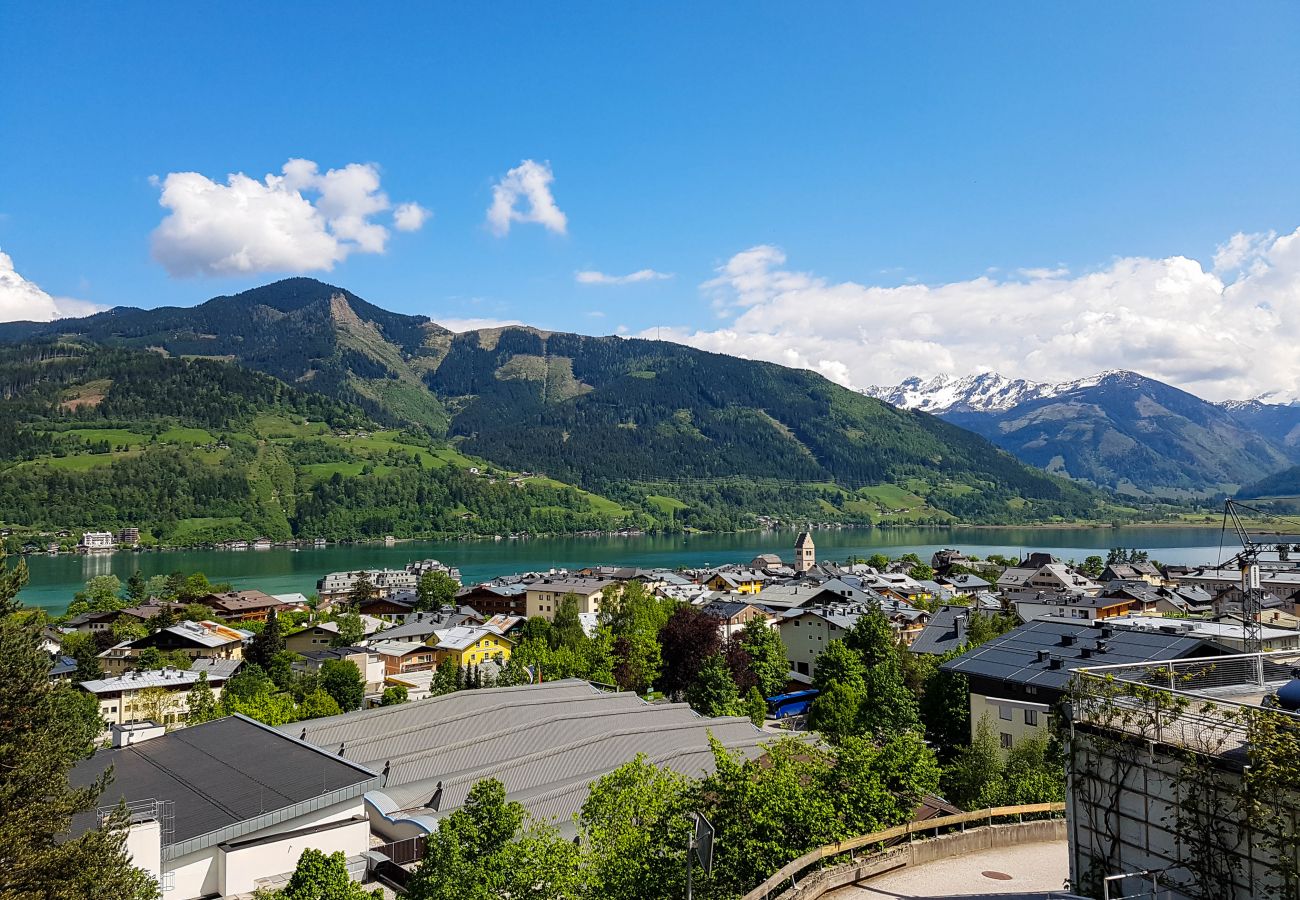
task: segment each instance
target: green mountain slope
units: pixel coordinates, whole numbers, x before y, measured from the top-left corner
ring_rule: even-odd
[[[459,450],[511,470],[538,473],[597,492],[653,522],[720,528],[750,524],[755,514],[835,521],[1020,521],[1114,515],[1092,491],[1024,466],[982,438],[928,415],[902,411],[833,384],[813,373],[708,353],[670,343],[542,332],[525,327],[453,334],[425,319],[386,312],[346,291],[308,279],[291,279],[188,309],[118,309],[79,320],[0,326],[0,341],[72,338],[107,346],[232,361],[362,410],[384,425],[419,429],[429,440],[450,439]]]

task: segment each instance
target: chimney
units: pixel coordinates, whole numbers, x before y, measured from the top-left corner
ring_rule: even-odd
[[[963,613],[955,617],[957,640],[958,644],[965,644],[967,641],[967,614]]]
[[[1062,660],[1058,657],[1052,656],[1049,661],[1049,669],[1058,670],[1062,667]]]
[[[1042,663],[1047,661],[1050,655],[1047,650],[1038,650],[1036,654],[1036,659],[1038,663]]]
[[[1075,635],[1062,635],[1059,642],[1060,646],[1065,647],[1073,646],[1075,642]]]

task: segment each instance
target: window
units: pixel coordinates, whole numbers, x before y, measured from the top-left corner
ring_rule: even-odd
[[[1012,735],[1008,733],[1000,733],[1000,744],[1002,749],[1007,750],[1011,749],[1013,744]]]
[[[800,674],[807,675],[809,674],[809,664],[806,662],[796,662],[796,669]]]
[[[1024,709],[1024,720],[1026,725],[1035,726],[1038,724],[1038,711],[1031,709]]]
[[[999,715],[1001,719],[1009,721],[1012,720],[1012,707],[1005,705],[999,705]]]

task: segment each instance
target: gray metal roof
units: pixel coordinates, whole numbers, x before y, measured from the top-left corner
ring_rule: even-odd
[[[76,787],[89,785],[111,766],[114,778],[99,805],[146,800],[173,801],[175,817],[171,848],[188,851],[255,830],[268,815],[282,822],[294,808],[339,802],[349,796],[359,796],[376,784],[376,774],[351,761],[338,758],[240,715],[180,729],[127,747],[101,750],[72,768],[69,778]],[[74,818],[72,831],[75,836],[96,825],[93,812]]]
[[[1217,654],[1220,649],[1200,639],[1160,632],[1138,631],[1107,626],[1105,620],[1082,622],[1048,618],[1032,621],[942,664],[941,669],[1020,686],[1030,685],[1064,693],[1075,669],[1090,665],[1135,664]],[[1059,668],[1052,668],[1052,658],[1060,660]],[[1098,651],[1098,641],[1104,641],[1104,650]],[[1039,660],[1040,650],[1046,658]]]
[[[940,656],[960,646],[964,641],[958,631],[957,620],[959,616],[968,616],[972,614],[972,608],[963,606],[944,606],[935,612],[920,634],[916,636],[909,648],[912,652]]]
[[[303,736],[321,747],[384,773],[386,783],[377,791],[392,804],[382,811],[407,817],[441,817],[463,803],[473,785],[486,777],[501,780],[510,798],[521,802],[532,814],[565,821],[581,806],[590,783],[640,754],[694,776],[712,768],[708,734],[742,753],[753,754],[766,736],[744,717],[703,718],[684,704],[648,704],[632,693],[603,693],[578,680],[512,688],[462,691],[427,700],[281,727],[282,731]],[[436,810],[428,808],[440,783],[443,790]]]

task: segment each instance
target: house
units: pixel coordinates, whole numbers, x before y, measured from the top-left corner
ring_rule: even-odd
[[[1201,567],[1188,572],[1180,574],[1171,568],[1166,570],[1179,587],[1194,586],[1203,588],[1213,595],[1230,587],[1239,587],[1242,583],[1242,572],[1234,568]],[[1282,597],[1288,597],[1300,590],[1300,570],[1276,568],[1272,566],[1262,566],[1260,570],[1260,586]]]
[[[112,550],[116,547],[113,532],[84,532],[77,547],[83,551],[101,551]]]
[[[363,615],[390,621],[395,621],[414,612],[419,604],[418,595],[412,590],[395,590],[355,605],[355,611]]]
[[[732,600],[714,600],[701,607],[701,611],[720,620],[719,629],[724,640],[743,630],[750,621],[759,621],[766,624],[775,618],[776,614],[773,610],[757,604]]]
[[[1155,587],[1161,587],[1164,583],[1164,577],[1158,568],[1152,563],[1148,561],[1127,563],[1113,563],[1106,566],[1101,575],[1101,582],[1118,581],[1142,581]]]
[[[92,634],[111,631],[112,623],[120,616],[120,611],[90,611],[73,617],[65,622],[63,627],[69,629]]]
[[[1135,609],[1141,611],[1146,605],[1141,601],[1125,597],[1100,597],[1079,593],[1057,592],[1053,593],[1037,592],[1017,592],[1008,595],[1017,615],[1024,621],[1052,617],[1082,620],[1103,619],[1126,614]]]
[[[1233,617],[1220,621],[1209,621],[1196,619],[1173,619],[1155,616],[1142,616],[1134,615],[1110,620],[1115,627],[1168,634],[1179,634],[1201,639],[1237,653],[1249,652],[1243,620],[1239,617]],[[1262,649],[1267,652],[1300,649],[1300,632],[1293,627],[1280,627],[1273,625],[1264,625],[1259,630]]]
[[[293,608],[274,597],[257,590],[233,590],[223,593],[211,593],[199,598],[198,602],[212,609],[218,617],[231,621],[265,621],[271,610],[284,611]]]
[[[768,577],[761,572],[751,569],[723,569],[717,571],[704,582],[704,586],[712,591],[724,593],[755,594],[761,592]]]
[[[975,575],[966,573],[956,575],[944,576],[937,579],[940,583],[945,584],[954,592],[958,594],[973,595],[990,590],[992,586],[987,580]]]
[[[647,703],[631,692],[601,692],[582,680],[570,679],[525,686],[460,691],[422,700],[285,725],[280,732],[374,770],[385,770],[385,781],[365,796],[374,831],[387,840],[403,839],[436,830],[437,822],[462,807],[473,784],[489,776],[501,780],[508,800],[521,802],[528,814],[556,825],[567,838],[576,834],[575,820],[592,783],[640,754],[666,768],[696,777],[713,771],[710,738],[732,753],[753,759],[771,737],[743,717],[702,718],[685,704]]]
[[[1055,617],[1031,621],[940,665],[941,670],[966,675],[969,684],[972,736],[983,718],[987,715],[1004,751],[1027,737],[1047,737],[1056,705],[1065,698],[1074,669],[1089,666],[1161,662],[1198,656],[1219,655],[1222,651],[1203,639],[1174,632],[1123,629],[1103,620],[1076,621]]]
[[[1051,554],[1042,552],[1033,552],[1016,566],[1005,569],[998,578],[996,582],[996,588],[1000,591],[1022,588],[1026,586],[1028,580],[1032,577],[1045,565],[1059,564],[1059,560]]]
[[[382,689],[382,684],[387,674],[385,660],[375,649],[356,646],[328,647],[312,649],[299,654],[302,658],[294,663],[293,667],[299,671],[318,673],[322,665],[329,660],[340,660],[354,662],[365,681],[367,693],[376,693]]]
[[[616,583],[610,579],[584,579],[573,577],[569,578],[546,578],[526,584],[525,617],[540,616],[551,621],[564,595],[573,594],[578,598],[578,613],[600,612],[600,604],[605,592]]]
[[[460,666],[474,666],[491,659],[502,664],[508,660],[514,642],[502,635],[481,627],[459,626],[436,631],[431,644],[435,652],[434,658],[437,665],[447,662]]]
[[[303,653],[313,650],[330,647],[337,639],[340,627],[337,621],[327,621],[308,625],[285,636],[285,649],[297,653]],[[383,627],[383,621],[370,616],[362,615],[361,620],[363,637],[367,638],[379,632]]]
[[[1239,586],[1234,585],[1215,593],[1212,600],[1212,607],[1215,617],[1244,614],[1246,603],[1246,595]],[[1264,589],[1260,595],[1259,602],[1262,612],[1266,615],[1274,611],[1294,616],[1297,608],[1296,603],[1290,599],[1285,599],[1271,590]]]
[[[967,566],[972,562],[962,551],[953,549],[945,549],[936,552],[931,556],[930,566],[938,573],[945,576],[953,566]]]
[[[213,621],[184,621],[175,625],[160,629],[144,637],[117,645],[98,655],[105,674],[117,674],[135,667],[144,650],[151,649],[169,653],[179,652],[193,660],[202,659],[242,660],[245,643],[252,639],[254,633]]]
[[[483,617],[467,606],[458,610],[452,607],[446,607],[441,610],[416,612],[408,615],[400,623],[385,630],[382,635],[383,640],[429,642],[436,630],[465,625],[482,625],[485,621]]]
[[[968,640],[968,628],[971,616],[981,615],[979,611],[970,607],[945,605],[934,613],[921,632],[909,646],[910,652],[936,656],[941,656],[965,646]]]
[[[409,641],[377,641],[370,649],[379,654],[384,664],[385,675],[396,675],[416,671],[432,669],[436,667],[434,649],[423,642]]]
[[[148,720],[164,726],[183,724],[188,713],[187,693],[199,679],[200,673],[205,673],[215,699],[220,699],[224,684],[241,665],[241,660],[227,659],[200,659],[187,670],[169,668],[158,670],[130,671],[120,675],[81,682],[78,687],[96,697],[101,718],[110,725],[121,725]]]
[[[504,584],[488,582],[464,589],[456,595],[456,603],[470,607],[484,616],[505,615],[514,615],[527,616],[527,588],[522,584]]]
[[[131,817],[126,846],[133,863],[155,878],[168,900],[178,900],[251,894],[261,881],[292,872],[303,850],[310,847],[328,854],[338,851],[354,861],[370,849],[371,835],[363,795],[383,784],[377,772],[325,749],[309,745],[238,714],[165,734],[158,726],[114,729],[114,745],[76,764],[68,778],[75,787],[89,787],[111,769],[113,777],[99,804],[106,810],[124,802]],[[94,810],[74,817],[70,833],[77,837],[100,824]]]
[[[904,642],[921,631],[928,614],[903,604],[890,602],[882,604],[835,603],[788,610],[777,623],[792,672],[811,677],[815,675],[817,658],[832,640],[841,639],[856,623],[861,616],[873,609],[881,610],[890,621],[896,632]],[[907,639],[902,638],[905,632],[910,632]]]

